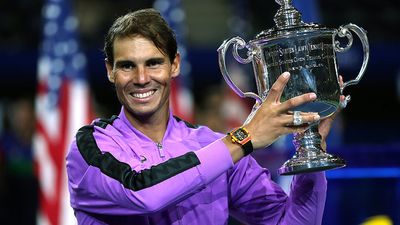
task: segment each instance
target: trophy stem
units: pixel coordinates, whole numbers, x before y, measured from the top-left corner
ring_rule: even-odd
[[[309,129],[308,129],[303,133],[295,133],[293,143],[296,149],[294,156],[283,164],[281,168],[279,168],[278,173],[281,175],[291,175],[310,172],[322,171],[336,168],[345,167],[345,161],[339,157],[329,154],[324,151],[321,146],[321,136],[318,132],[318,126],[319,122],[310,125]]]

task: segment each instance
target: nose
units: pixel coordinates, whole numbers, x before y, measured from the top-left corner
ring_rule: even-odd
[[[137,84],[144,85],[150,82],[151,78],[150,80],[150,76],[149,74],[146,70],[146,68],[142,67],[138,67],[137,70],[137,72],[135,81]]]

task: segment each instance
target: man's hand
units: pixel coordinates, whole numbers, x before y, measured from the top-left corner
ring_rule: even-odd
[[[267,97],[250,120],[245,126],[248,130],[252,138],[252,142],[254,149],[263,148],[272,144],[279,136],[296,132],[304,132],[307,128],[309,123],[318,121],[320,118],[317,113],[301,113],[301,117],[303,124],[298,126],[293,126],[293,114],[289,111],[295,107],[316,100],[316,93],[308,93],[290,99],[284,102],[280,102],[281,95],[290,77],[289,73],[285,71],[277,80],[270,89]]]

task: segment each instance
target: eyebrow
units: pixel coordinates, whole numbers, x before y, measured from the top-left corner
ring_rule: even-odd
[[[121,61],[117,61],[116,60],[115,65],[117,68],[125,65],[135,65],[135,63],[133,61],[129,60],[119,60]]]
[[[164,63],[165,61],[166,60],[162,57],[153,57],[155,58],[150,58],[146,60],[145,59],[145,64],[152,63]],[[125,59],[127,60],[121,60],[115,61],[115,66],[119,67],[120,66],[129,64],[133,65],[137,65],[136,64],[133,60]]]
[[[165,59],[161,57],[157,57],[155,58],[151,58],[147,60],[146,59],[146,64],[151,63],[161,63],[165,62]]]

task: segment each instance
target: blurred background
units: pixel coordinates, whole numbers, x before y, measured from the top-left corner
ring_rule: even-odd
[[[352,100],[336,121],[328,143],[329,151],[346,159],[348,167],[327,172],[328,180],[328,196],[323,224],[331,225],[346,224],[400,224],[400,100],[400,41],[397,30],[400,26],[400,2],[385,0],[380,1],[310,0],[295,0],[295,5],[303,14],[304,22],[316,22],[333,29],[350,22],[367,29],[370,48],[370,59],[366,73],[360,83],[345,90],[345,94],[351,94]],[[274,26],[273,17],[279,7],[273,0],[205,0],[201,1],[99,0],[70,0],[71,11],[76,17],[76,36],[83,58],[79,78],[87,83],[90,99],[85,105],[90,105],[90,118],[107,117],[119,113],[120,106],[113,89],[107,79],[102,50],[104,37],[109,27],[118,16],[130,11],[142,8],[155,7],[161,10],[176,31],[185,62],[181,77],[175,87],[173,104],[178,105],[175,112],[190,122],[207,125],[218,131],[225,132],[243,122],[254,102],[250,99],[241,99],[232,92],[222,79],[218,64],[217,49],[225,39],[238,35],[248,41],[254,39],[258,33]],[[0,217],[5,224],[37,224],[36,211],[44,205],[39,199],[47,199],[43,194],[38,195],[41,184],[37,177],[49,168],[41,166],[39,155],[32,140],[40,125],[40,121],[53,120],[43,113],[38,98],[41,92],[39,60],[44,54],[48,30],[45,14],[52,11],[43,6],[49,2],[42,0],[0,1],[0,135]],[[261,164],[270,169],[274,179],[286,188],[288,179],[276,176],[276,169],[294,153],[290,136],[282,138],[267,151],[253,154]],[[362,49],[356,35],[352,49],[338,56],[339,71],[346,81],[357,76],[362,60]],[[251,65],[242,65],[232,61],[229,65],[230,72],[238,77],[239,86],[246,90],[256,91]],[[231,224],[239,224],[232,219]],[[51,217],[49,221],[59,220]]]

